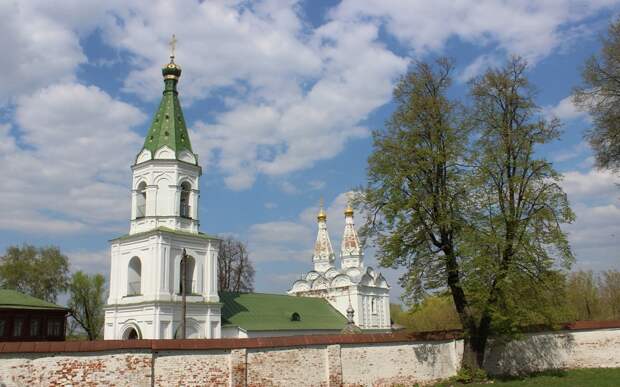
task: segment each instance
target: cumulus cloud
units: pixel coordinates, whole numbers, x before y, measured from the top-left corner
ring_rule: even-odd
[[[573,102],[571,96],[568,96],[559,101],[557,105],[553,106],[548,106],[543,109],[546,114],[549,118],[558,118],[563,122],[567,122],[579,119],[588,119],[589,115],[584,111],[579,109]]]
[[[596,271],[612,268],[620,269],[620,220],[620,192],[618,185],[620,178],[608,171],[592,169],[584,173],[577,171],[565,172],[562,186],[567,194],[577,218],[573,224],[564,226],[577,259],[576,268]]]
[[[48,17],[29,2],[22,2],[2,1],[0,5],[0,13],[5,16],[0,24],[0,50],[3,54],[0,58],[0,81],[3,85],[0,89],[0,105],[13,100],[17,96],[29,93],[57,81],[69,81],[75,79],[75,71],[78,65],[85,62],[86,58],[80,46],[78,37],[72,30],[71,26]]]
[[[450,38],[454,37],[477,46],[496,47],[508,53],[521,55],[533,61],[543,57],[562,44],[566,37],[573,39],[580,29],[569,23],[580,23],[589,16],[618,2],[614,0],[566,0],[552,1],[518,0],[509,2],[492,0],[455,2],[449,0],[427,1],[369,0],[346,0],[333,10],[332,17],[340,19],[357,21],[370,18],[383,25],[387,31],[408,47],[419,53],[441,50]]]
[[[572,171],[568,171],[563,173],[562,187],[567,194],[570,201],[576,203],[586,200],[592,201],[598,199],[611,204],[620,198],[620,191],[617,189],[620,182],[620,178],[609,170],[590,169],[588,172]]]
[[[479,56],[472,62],[463,69],[457,78],[458,81],[464,83],[482,74],[487,68],[492,67],[496,67],[501,65],[501,60],[498,56],[494,55],[485,54]]]
[[[140,145],[140,138],[129,128],[144,122],[145,116],[141,111],[123,102],[115,100],[97,87],[89,87],[74,83],[62,83],[53,85],[18,99],[15,115],[19,130],[10,131],[5,124],[1,133],[0,161],[4,167],[0,171],[0,179],[5,183],[0,194],[0,211],[4,214],[0,221],[0,228],[34,232],[73,232],[87,230],[91,227],[106,229],[117,229],[119,220],[126,219],[129,209],[128,196],[129,166]]]
[[[51,4],[27,1],[3,4],[2,13],[16,15],[0,27],[5,37],[0,47],[7,54],[0,60],[5,70],[1,75],[4,87],[0,95],[0,103],[11,96],[27,94],[58,81],[71,82],[81,64],[128,58],[124,90],[148,101],[158,98],[161,86],[160,67],[169,53],[167,43],[173,32],[178,35],[177,59],[184,69],[180,87],[185,104],[215,96],[223,103],[223,108],[208,112],[191,125],[193,142],[204,163],[209,163],[223,173],[227,187],[237,190],[250,188],[259,174],[277,176],[311,167],[314,163],[336,156],[351,139],[367,136],[370,131],[361,124],[371,112],[389,101],[394,80],[405,71],[409,58],[396,53],[380,41],[380,30],[393,36],[415,57],[430,51],[440,51],[449,39],[454,38],[496,51],[478,57],[462,71],[459,79],[466,80],[493,64],[507,52],[522,54],[529,58],[541,58],[557,48],[568,33],[574,39],[575,31],[582,31],[585,18],[616,2],[611,0],[560,0],[556,2],[514,1],[472,1],[454,2],[346,0],[331,8],[321,25],[309,25],[296,1],[272,0],[250,3],[240,1],[218,2],[187,1],[180,7],[169,1],[103,2],[86,3],[73,0],[61,0]],[[115,50],[115,58],[86,58],[79,41],[93,31],[101,33],[104,43]]]

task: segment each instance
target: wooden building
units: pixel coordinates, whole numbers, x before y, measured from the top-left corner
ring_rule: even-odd
[[[70,309],[18,292],[14,290],[0,289],[0,341],[65,341],[66,318]]]

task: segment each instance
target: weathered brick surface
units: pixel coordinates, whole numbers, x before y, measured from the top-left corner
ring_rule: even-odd
[[[343,345],[341,349],[342,377],[345,385],[360,385],[389,386],[400,383],[411,384],[449,377],[457,372],[459,362],[462,356],[462,341],[449,341],[443,342],[411,343],[391,343],[379,346],[355,345]]]
[[[33,354],[25,356],[10,356],[5,355],[0,357],[0,385],[13,386],[94,386],[103,385],[126,386],[151,386],[151,353],[129,352],[122,353],[98,354],[85,353],[73,354],[61,354],[40,356]]]
[[[334,387],[341,386],[343,383],[342,373],[341,352],[341,346],[337,344],[327,346],[325,351],[326,355],[326,368],[327,376],[326,374],[327,383],[329,387]]]
[[[229,385],[232,387],[243,387],[246,385],[247,373],[247,365],[246,361],[247,357],[247,353],[246,349],[233,349],[230,354],[229,377]]]
[[[154,378],[156,386],[229,386],[229,359],[230,351],[224,350],[217,350],[209,351],[197,350],[195,351],[170,351],[160,352],[155,355],[154,370]]]
[[[256,350],[248,350],[247,355],[247,386],[320,386],[326,384],[325,375],[325,346],[313,346],[311,347],[305,347],[278,349],[276,348]]]
[[[151,374],[155,386],[381,386],[420,384],[452,376],[456,373],[462,356],[463,344],[456,331],[423,335],[360,335],[310,336],[246,339],[200,340],[142,340],[119,342],[15,343],[0,343],[0,386],[151,386]],[[525,334],[523,339],[505,344],[492,344],[486,358],[486,368],[492,373],[516,373],[536,371],[552,368],[601,367],[620,367],[620,323],[579,323],[564,327],[563,331]],[[66,352],[58,352],[59,348],[66,348]]]

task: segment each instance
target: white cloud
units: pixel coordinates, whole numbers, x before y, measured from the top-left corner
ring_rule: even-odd
[[[576,215],[576,221],[570,225],[565,225],[564,229],[568,232],[570,242],[577,259],[576,268],[596,271],[613,268],[620,269],[620,190],[618,185],[620,178],[608,171],[592,169],[585,173],[574,171],[565,172],[562,186],[567,194]]]
[[[479,56],[472,62],[464,68],[457,78],[458,81],[463,83],[467,82],[472,79],[485,72],[488,68],[497,67],[501,64],[501,60],[498,56],[494,55],[485,54]]]
[[[66,254],[69,258],[72,273],[73,272],[80,270],[90,274],[101,274],[108,278],[110,271],[110,249],[104,249],[102,250],[97,250],[93,251],[87,250],[76,250],[67,252]]]
[[[326,182],[321,180],[312,180],[308,182],[308,185],[311,189],[315,190],[319,190],[323,189],[326,185]]]
[[[79,65],[89,61],[94,64],[118,60],[119,54],[129,58],[123,89],[151,101],[159,97],[161,86],[160,67],[169,54],[167,43],[173,32],[178,35],[177,60],[184,69],[180,88],[184,103],[215,96],[225,103],[224,111],[214,112],[192,124],[194,148],[203,156],[201,160],[218,168],[224,174],[226,186],[237,190],[250,188],[259,174],[277,176],[311,167],[317,161],[331,158],[340,153],[349,139],[367,136],[370,132],[360,124],[373,111],[389,101],[394,80],[405,71],[408,59],[395,53],[378,40],[381,28],[395,37],[417,57],[424,52],[441,50],[449,39],[454,38],[493,50],[467,66],[459,77],[465,81],[502,56],[497,50],[522,54],[531,59],[543,57],[559,46],[566,36],[573,38],[583,27],[587,17],[617,2],[610,0],[559,0],[554,2],[516,1],[434,1],[346,0],[331,9],[324,24],[314,28],[302,17],[298,1],[268,0],[256,3],[186,1],[182,7],[168,1],[106,2],[87,3],[74,0],[58,0],[52,4],[27,1],[1,4],[3,13],[13,15],[0,29],[4,37],[0,47],[6,54],[0,60],[4,70],[0,77],[4,86],[0,100],[31,93],[54,82],[73,82]],[[105,44],[116,50],[113,58],[86,59],[79,40],[96,30],[101,32]]]
[[[274,209],[278,207],[277,203],[271,202],[265,202],[264,205],[265,208],[268,209]]]
[[[557,105],[553,106],[548,106],[543,109],[546,114],[550,119],[554,117],[559,119],[563,122],[573,121],[579,119],[588,119],[589,115],[584,111],[581,110],[573,103],[571,95],[562,99]]]
[[[0,161],[4,167],[0,171],[0,179],[4,184],[0,197],[0,228],[33,232],[72,232],[90,230],[91,226],[100,230],[119,229],[119,220],[126,219],[129,210],[128,193],[129,172],[127,168],[140,146],[140,138],[128,128],[144,122],[144,114],[130,105],[113,99],[106,93],[94,86],[89,87],[74,83],[63,83],[50,86],[30,95],[21,97],[17,101],[15,116],[20,131],[10,132],[5,125],[0,143],[9,145],[0,148]]]
[[[563,162],[576,159],[577,158],[582,157],[585,153],[590,151],[590,147],[586,141],[582,141],[577,144],[571,147],[565,148],[559,151],[553,153],[551,158],[553,162]],[[592,165],[585,164],[589,167]]]
[[[454,2],[449,0],[427,1],[369,0],[344,0],[332,13],[333,18],[358,21],[370,18],[384,25],[388,33],[396,37],[399,41],[417,52],[424,52],[441,50],[449,38],[456,37],[463,41],[482,47],[497,47],[509,53],[522,55],[531,60],[540,59],[562,44],[566,36],[573,40],[579,29],[574,26],[593,14],[613,4],[618,4],[616,0],[565,0],[551,1],[517,0],[508,2],[491,0]]]
[[[592,169],[585,173],[578,171],[570,171],[562,173],[564,177],[561,184],[568,197],[571,202],[576,203],[586,200],[592,200],[601,199],[607,202],[612,203],[616,202],[620,197],[620,191],[617,184],[620,183],[620,177],[607,170]]]

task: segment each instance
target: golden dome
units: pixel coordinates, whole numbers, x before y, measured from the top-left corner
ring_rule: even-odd
[[[344,212],[345,217],[352,217],[354,213],[354,211],[350,204],[351,203],[348,203],[346,208]]]
[[[320,208],[319,212],[317,216],[317,219],[319,222],[328,220],[327,219],[327,215],[325,211],[324,210],[324,202],[323,198],[321,198],[320,203]]]
[[[317,220],[320,221],[326,221],[327,219],[327,215],[323,208],[321,207],[317,216]]]

